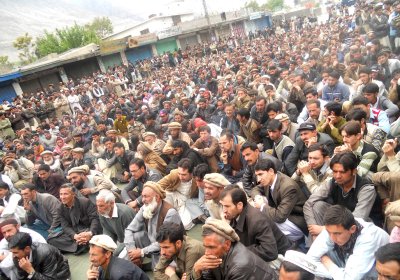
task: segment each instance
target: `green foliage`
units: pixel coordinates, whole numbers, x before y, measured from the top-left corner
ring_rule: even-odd
[[[256,0],[251,0],[250,2],[246,2],[245,7],[248,8],[252,9],[254,12],[259,11],[261,11],[262,10],[260,6]]]
[[[112,24],[109,18],[106,17],[96,18],[89,24],[82,26],[76,23],[72,26],[61,29],[57,29],[52,33],[45,31],[43,36],[36,38],[36,53],[38,57],[43,57],[51,53],[61,53],[71,49],[81,47],[91,43],[100,43],[101,38],[113,32]]]
[[[0,56],[0,73],[4,73],[9,72],[12,70],[13,66],[13,64],[9,62],[9,57],[7,56]]]
[[[256,0],[251,0],[251,1],[246,3],[244,7],[249,8],[256,12],[257,11],[267,11],[265,10],[274,11],[279,10],[284,8],[284,0],[269,0],[266,2],[260,5],[258,3]]]
[[[99,38],[103,38],[113,33],[113,28],[111,20],[107,17],[96,17],[92,22],[86,25],[86,27],[90,30],[94,31]]]
[[[284,8],[284,0],[267,0],[269,1],[265,4],[265,8],[271,11],[275,11],[280,10]]]
[[[17,37],[13,43],[14,48],[15,48],[20,51],[18,55],[20,60],[21,64],[24,65],[34,62],[37,58],[34,52],[35,45],[32,41],[32,37],[27,33],[26,33],[22,36]]]

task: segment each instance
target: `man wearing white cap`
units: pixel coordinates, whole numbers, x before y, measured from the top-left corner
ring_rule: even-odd
[[[112,238],[107,235],[95,235],[89,242],[90,245],[89,258],[91,265],[87,272],[87,278],[92,279],[101,280],[105,279],[110,280],[145,280],[149,279],[145,273],[134,264],[124,259],[118,258],[113,254],[117,247]]]
[[[144,205],[142,206],[131,223],[126,227],[124,243],[127,250],[127,258],[135,264],[142,266],[142,257],[152,257],[151,267],[154,268],[158,261],[160,256],[160,247],[156,239],[156,237],[160,227],[166,222],[170,222],[178,224],[182,224],[181,219],[177,211],[173,207],[172,205],[165,201],[165,192],[157,182],[147,181],[144,185],[142,193],[142,201]],[[142,267],[144,269],[148,268]]]

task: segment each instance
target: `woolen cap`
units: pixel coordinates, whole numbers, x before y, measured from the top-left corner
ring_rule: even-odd
[[[79,147],[72,149],[72,152],[80,153],[84,153],[84,149]]]
[[[17,220],[12,218],[8,219],[7,219],[1,222],[0,225],[0,230],[3,226],[10,225],[17,225],[19,224]]]
[[[227,222],[213,218],[209,217],[205,222],[205,223],[202,228],[203,230],[208,229],[227,239],[231,241],[236,242],[240,241],[239,237],[235,231]]]
[[[112,134],[116,134],[119,133],[115,130],[108,130],[106,133],[106,135]]]
[[[287,114],[283,113],[279,114],[274,118],[277,120],[282,121],[280,122],[284,121],[289,120],[289,116]]]
[[[161,199],[164,199],[166,197],[166,193],[165,192],[158,183],[151,181],[147,181],[143,186],[143,190],[145,187],[149,187],[150,188],[158,194],[160,195]]]
[[[182,125],[180,123],[176,122],[172,122],[168,124],[168,128],[171,129],[181,129],[182,127]]]
[[[155,133],[151,132],[146,132],[142,134],[143,139],[148,136],[158,137],[157,136]]]
[[[63,147],[62,146],[61,151],[69,150],[72,150],[74,148],[68,145],[67,145]]]
[[[214,186],[224,188],[228,185],[230,185],[230,183],[222,174],[216,173],[209,173],[211,174],[206,174],[203,181]]]
[[[116,250],[117,246],[117,245],[110,236],[103,234],[99,235],[97,235],[93,236],[89,242],[89,244],[91,244],[102,248],[108,251],[114,252]]]
[[[88,174],[90,170],[88,165],[82,165],[80,166],[75,167],[71,168],[68,172],[68,176],[69,175],[73,173],[79,173]]]
[[[43,151],[40,155],[41,156],[46,155],[44,154],[49,154],[53,155],[53,152],[48,150]]]

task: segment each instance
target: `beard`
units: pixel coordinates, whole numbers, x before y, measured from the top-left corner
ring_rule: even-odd
[[[154,212],[156,209],[158,205],[158,204],[155,197],[153,197],[153,200],[148,204],[143,205],[143,217],[146,219],[150,219],[154,216]]]
[[[44,163],[50,166],[53,165],[54,161],[53,157],[52,159],[47,161],[45,160],[43,160]]]
[[[74,185],[78,190],[82,189],[82,187],[83,187],[85,182],[83,182],[85,181],[81,178],[78,183],[77,181]]]

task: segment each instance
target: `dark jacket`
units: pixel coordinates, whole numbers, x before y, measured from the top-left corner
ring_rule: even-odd
[[[294,180],[278,171],[277,176],[271,198],[270,190],[270,186],[263,186],[265,187],[257,186],[252,190],[251,195],[254,198],[257,194],[267,197],[268,201],[268,205],[266,212],[273,222],[278,223],[283,223],[288,219],[302,230],[306,235],[308,232],[307,226],[303,214],[303,205],[307,199],[306,196]]]
[[[284,255],[287,249],[291,246],[291,242],[289,240],[279,229],[273,221],[266,215],[250,205],[246,205],[243,209],[242,213],[241,213],[237,222],[238,223],[231,221],[231,225],[240,238],[240,242],[244,244],[247,248],[267,262],[273,261],[278,257],[278,253]]]
[[[247,195],[250,196],[251,194],[252,189],[258,185],[258,181],[254,169],[255,165],[252,166],[248,165],[245,167],[245,171],[242,179],[243,187]],[[274,164],[276,168],[276,170],[281,170],[282,165],[281,161],[274,157],[264,152],[260,152],[258,160],[268,159],[272,161]]]
[[[174,156],[169,163],[166,168],[166,172],[168,173],[172,170],[178,168],[178,163],[181,159],[185,158],[189,158],[192,162],[194,167],[202,163],[206,163],[206,160],[196,151],[190,148],[188,144],[184,141],[184,146],[182,154]]]
[[[60,253],[58,249],[48,244],[42,243],[35,243],[31,245],[32,255],[32,265],[35,271],[34,276],[30,279],[37,280],[54,280],[52,279],[62,280],[70,278],[70,270],[68,260]],[[15,258],[13,258],[14,264],[17,269],[17,274],[18,279],[27,279],[28,273],[21,269],[18,264],[18,260]]]
[[[297,137],[295,144],[296,144],[291,153],[286,159],[285,163],[284,163],[286,170],[286,174],[290,176],[292,176],[295,171],[296,171],[298,162],[302,160],[308,161],[308,149],[305,144],[301,139],[300,137]],[[324,133],[318,133],[317,139],[317,143],[320,144],[325,144],[329,152],[330,157],[331,156],[335,147],[335,146],[334,142],[330,136]]]
[[[143,271],[130,261],[112,256],[106,271],[104,271],[100,266],[99,272],[99,276],[98,280],[130,280],[134,279],[137,280],[147,280],[150,278]]]
[[[45,180],[40,179],[38,175],[36,173],[34,176],[32,180],[32,181],[35,185],[38,192],[43,193],[47,193],[52,195],[59,199],[59,192],[60,186],[67,182],[66,181],[64,177],[59,174],[55,172],[49,171],[52,172],[49,177]]]
[[[240,242],[232,242],[231,247],[225,258],[223,260],[221,267],[211,270],[203,271],[202,275],[202,279],[212,279],[221,280],[225,279],[234,280],[273,280],[278,278],[274,271],[266,262],[249,250]]]
[[[73,239],[74,235],[81,232],[86,231],[91,231],[93,235],[101,234],[102,230],[99,220],[99,218],[96,207],[88,198],[83,197],[75,198],[73,207],[70,209],[63,205],[59,208],[59,212],[61,224],[63,231]]]
[[[111,158],[107,164],[107,167],[110,167],[118,163],[120,164],[123,171],[128,171],[129,173],[129,163],[133,160],[135,156],[134,152],[128,150],[123,154],[124,155],[120,157],[116,155],[115,155]]]
[[[142,199],[141,194],[143,189],[143,185],[148,181],[158,182],[163,177],[159,171],[155,169],[147,168],[146,166],[146,173],[138,180],[137,180],[132,177],[127,186],[122,190],[121,195],[124,202],[126,204],[130,202],[135,199],[137,200],[139,206],[142,206]]]

